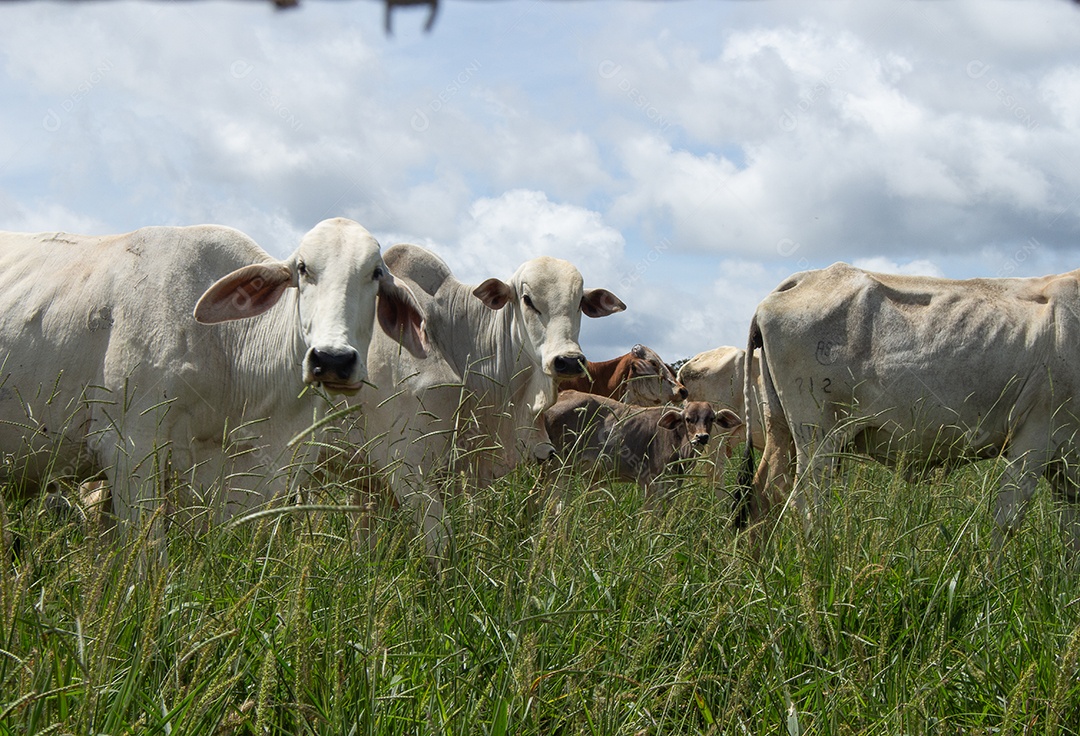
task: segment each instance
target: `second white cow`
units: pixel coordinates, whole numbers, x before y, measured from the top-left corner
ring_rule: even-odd
[[[600,318],[626,309],[622,301],[606,289],[584,289],[582,276],[570,262],[543,256],[524,263],[507,282],[493,277],[476,286],[463,285],[437,255],[415,245],[401,244],[386,250],[385,261],[397,278],[410,286],[422,306],[431,355],[422,361],[404,351],[390,337],[375,335],[368,355],[372,381],[379,389],[361,395],[366,462],[383,471],[401,505],[411,510],[425,536],[428,552],[433,558],[441,556],[451,535],[445,519],[442,493],[448,475],[460,472],[467,483],[485,483],[513,469],[524,459],[547,457],[551,450],[540,414],[555,402],[559,378],[581,375],[585,359],[578,342],[581,314]]]

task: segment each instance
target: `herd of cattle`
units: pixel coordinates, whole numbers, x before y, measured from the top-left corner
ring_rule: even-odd
[[[174,513],[205,513],[217,522],[299,492],[329,446],[348,447],[347,463],[369,470],[413,516],[432,556],[442,555],[451,536],[442,504],[451,479],[484,484],[524,463],[556,456],[642,484],[648,502],[710,442],[714,484],[736,499],[736,525],[755,525],[791,497],[808,522],[817,515],[817,491],[841,454],[856,451],[915,474],[973,459],[1000,456],[1005,467],[993,517],[1000,533],[1014,532],[1041,476],[1062,501],[1067,543],[1080,552],[1080,464],[1075,440],[1080,372],[1072,358],[1080,335],[1080,272],[1042,278],[953,280],[873,274],[844,264],[792,275],[760,303],[750,326],[747,350],[719,348],[697,355],[675,372],[651,350],[640,345],[614,361],[588,362],[578,344],[581,314],[598,319],[626,309],[619,297],[602,288],[585,289],[579,271],[567,261],[544,257],[527,261],[507,282],[493,277],[476,286],[462,284],[438,256],[413,244],[381,248],[364,227],[336,218],[312,228],[289,258],[276,261],[245,235],[222,226],[145,228],[119,237],[0,233],[0,484],[29,494],[60,478],[110,493],[112,516],[124,532],[167,499]],[[747,447],[741,485],[723,489],[724,465],[743,441]],[[356,504],[370,504],[375,481],[358,484]],[[333,430],[332,442],[312,435]]]

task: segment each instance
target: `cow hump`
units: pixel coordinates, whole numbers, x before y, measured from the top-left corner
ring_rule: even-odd
[[[396,244],[385,251],[383,258],[386,265],[394,276],[409,279],[428,294],[433,296],[447,279],[452,277],[452,273],[446,263],[435,254],[419,246],[408,244]]]

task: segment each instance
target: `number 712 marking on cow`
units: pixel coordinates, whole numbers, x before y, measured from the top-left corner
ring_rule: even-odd
[[[804,383],[807,383],[808,392],[813,395],[815,388],[815,384],[814,377],[811,376],[807,382],[801,377],[797,377],[795,381],[799,391],[802,392],[804,389]],[[818,386],[823,393],[828,394],[832,393],[831,388],[832,379],[828,377],[819,379]]]

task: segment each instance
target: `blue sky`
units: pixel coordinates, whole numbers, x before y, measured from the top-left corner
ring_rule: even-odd
[[[385,246],[406,240],[434,248],[468,283],[510,274],[521,261],[543,253],[571,259],[585,274],[587,285],[611,288],[629,305],[626,314],[584,323],[582,345],[593,360],[612,357],[643,341],[673,361],[722,344],[742,344],[754,305],[789,273],[842,260],[873,268],[956,277],[1042,274],[1080,268],[1080,8],[1063,0],[1019,2],[634,2],[444,1],[432,34],[421,32],[427,9],[399,10],[388,38],[378,2],[305,0],[298,10],[277,13],[261,3],[118,2],[103,3],[31,2],[0,7],[0,229],[110,233],[156,224],[224,223],[245,231],[276,256],[290,252],[306,230],[327,216],[349,216],[367,226]]]

